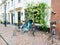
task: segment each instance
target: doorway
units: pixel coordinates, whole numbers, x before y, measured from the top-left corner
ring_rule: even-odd
[[[11,13],[11,22],[13,25],[13,13]]]
[[[20,24],[20,19],[21,17],[20,16],[21,12],[18,12],[18,27]]]

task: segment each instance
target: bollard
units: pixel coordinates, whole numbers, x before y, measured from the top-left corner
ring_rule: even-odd
[[[35,33],[35,28],[32,29],[33,33],[32,31],[33,36],[35,36],[34,31]]]
[[[35,33],[35,25],[33,24],[32,28],[32,32],[33,36],[35,36],[34,31]]]
[[[13,36],[16,36],[16,31],[14,29],[13,34]]]

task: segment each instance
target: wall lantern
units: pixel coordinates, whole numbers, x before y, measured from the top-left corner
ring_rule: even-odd
[[[56,13],[54,10],[50,11],[53,12],[51,13],[55,15]]]

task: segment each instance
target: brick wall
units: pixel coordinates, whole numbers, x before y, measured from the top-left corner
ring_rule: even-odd
[[[56,30],[59,31],[60,31],[60,0],[51,0],[52,4],[51,2],[52,8],[56,13],[56,15],[51,14],[51,21],[54,20],[56,20]]]

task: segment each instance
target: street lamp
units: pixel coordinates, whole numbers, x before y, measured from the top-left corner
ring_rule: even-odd
[[[55,16],[56,13],[53,9],[52,14],[54,14]]]
[[[6,1],[4,4],[4,9],[5,21],[4,19],[5,28],[7,26],[6,17]]]
[[[4,16],[5,16],[4,20],[5,28],[7,26],[6,21],[6,1],[8,0],[0,0],[2,1],[2,5],[4,5]]]

